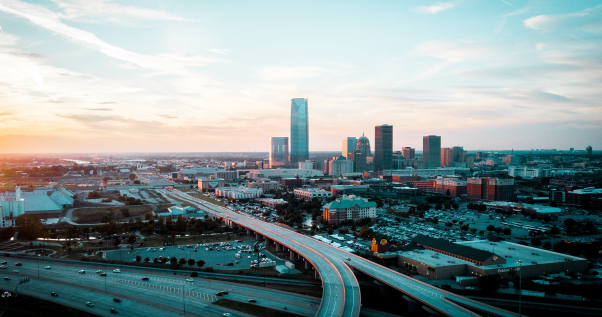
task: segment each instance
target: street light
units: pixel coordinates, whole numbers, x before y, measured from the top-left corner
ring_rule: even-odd
[[[518,260],[519,268],[519,317],[521,317],[522,316],[521,309],[522,289],[522,271],[521,266],[523,261],[522,260]]]
[[[184,315],[186,312],[185,307],[184,288],[185,284],[182,284],[182,288],[183,292],[182,291],[183,297],[183,305]]]
[[[12,294],[8,292],[4,292],[1,296],[3,298],[5,298],[5,309],[4,313],[6,317],[7,313],[8,307],[7,305],[7,301],[8,297],[11,297],[12,295]]]
[[[40,273],[39,268],[39,262],[40,254],[37,254],[37,258],[36,256],[37,262],[38,276],[39,279],[39,271]]]

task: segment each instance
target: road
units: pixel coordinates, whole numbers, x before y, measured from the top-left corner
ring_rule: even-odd
[[[15,259],[5,258],[8,262],[8,269],[0,270],[0,277],[11,277],[10,281],[0,280],[4,287],[13,291],[19,278],[29,275],[31,282],[19,286],[19,292],[44,299],[58,302],[65,305],[83,310],[89,310],[102,316],[111,315],[109,311],[111,307],[118,309],[119,313],[129,316],[174,316],[183,314],[185,308],[188,316],[221,316],[228,311],[234,316],[249,316],[211,304],[220,298],[215,296],[216,292],[224,290],[230,293],[224,298],[244,302],[252,298],[257,300],[257,305],[282,310],[285,305],[288,311],[302,315],[314,315],[320,302],[317,298],[253,286],[205,279],[193,278],[193,282],[186,281],[187,277],[145,272],[141,273],[134,268],[124,268],[121,273],[114,273],[109,269],[105,278],[96,273],[97,267],[84,264],[72,265],[56,263],[39,263],[35,260],[18,259],[24,266],[14,267]],[[120,304],[112,301],[115,296],[124,299]],[[87,301],[93,302],[95,307],[84,306]],[[50,297],[52,291],[59,293],[59,297]],[[149,281],[142,281],[143,276],[149,277]],[[77,273],[82,269],[86,270],[85,274]],[[18,269],[20,273],[15,273],[12,269]],[[44,269],[47,265],[51,269]]]
[[[221,217],[250,229],[282,244],[302,255],[319,271],[322,278],[324,289],[322,303],[316,316],[358,316],[360,308],[360,291],[358,283],[350,267],[370,275],[382,282],[401,291],[418,302],[422,303],[444,315],[451,316],[479,316],[469,310],[464,308],[456,303],[472,307],[487,315],[496,316],[519,316],[513,313],[450,293],[394,271],[355,255],[278,225],[269,223],[231,211],[226,208],[219,207],[176,190],[175,191],[159,190],[165,195],[174,195],[181,199],[193,204],[214,216]]]

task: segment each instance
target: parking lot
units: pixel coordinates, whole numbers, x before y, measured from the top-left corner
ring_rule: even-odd
[[[151,263],[154,258],[165,257],[169,258],[175,257],[179,260],[180,258],[199,260],[203,260],[207,263],[202,267],[207,267],[211,266],[215,269],[224,270],[250,269],[251,261],[257,260],[257,254],[252,252],[245,252],[240,249],[248,249],[252,250],[255,241],[248,241],[240,242],[232,241],[228,242],[188,245],[176,246],[145,248],[135,248],[133,253],[127,249],[106,252],[106,260],[112,260],[135,261],[138,254],[142,257],[142,263],[147,256]],[[265,250],[260,252],[265,258],[276,262],[276,265],[284,265],[284,261],[277,258]],[[240,250],[240,258],[235,257]],[[169,268],[169,260],[164,266]],[[198,246],[195,253],[194,246]],[[225,265],[232,262],[232,266]],[[186,263],[184,267],[189,266]],[[192,267],[197,267],[196,264]],[[209,250],[210,246],[212,250]]]

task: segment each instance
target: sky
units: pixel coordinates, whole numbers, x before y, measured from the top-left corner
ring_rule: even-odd
[[[602,1],[503,0],[403,1],[256,1],[144,0],[140,1],[78,0],[26,1],[0,0],[0,153],[167,152],[267,151],[270,136],[290,136],[291,98],[308,98],[309,107],[309,151],[340,150],[343,137],[367,135],[374,147],[374,126],[388,123],[394,126],[394,152],[408,145],[422,151],[422,135],[442,135],[442,147],[461,146],[468,150],[543,149],[583,149],[590,144],[594,150],[602,149]]]

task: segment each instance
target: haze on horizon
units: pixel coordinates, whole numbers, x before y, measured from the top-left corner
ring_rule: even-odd
[[[267,152],[269,136],[289,136],[291,98],[309,99],[309,151],[339,150],[343,137],[366,135],[374,143],[374,125],[386,124],[394,125],[394,152],[407,145],[422,151],[422,135],[442,135],[442,147],[461,146],[468,150],[498,150],[544,148],[602,149],[602,5],[600,1],[464,0],[442,1],[329,1],[293,3],[258,1],[251,2],[63,0],[41,1],[0,0],[0,153],[203,152]]]

